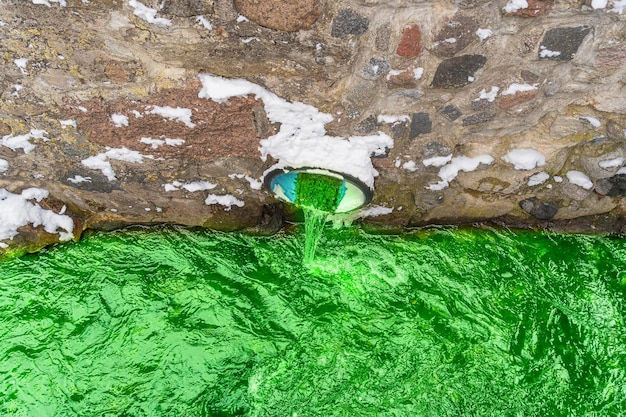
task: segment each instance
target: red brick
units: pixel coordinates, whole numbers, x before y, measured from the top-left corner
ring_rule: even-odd
[[[507,16],[533,17],[539,16],[545,13],[552,8],[554,4],[554,0],[527,0],[528,6],[527,8],[521,9],[511,13],[503,12]]]
[[[502,109],[508,109],[535,98],[539,90],[536,89],[528,91],[518,92],[512,95],[508,95],[503,97],[500,101],[499,106]]]
[[[421,39],[421,32],[419,26],[416,24],[414,24],[405,28],[402,33],[402,37],[397,47],[396,54],[403,57],[417,57],[422,53],[423,49]]]

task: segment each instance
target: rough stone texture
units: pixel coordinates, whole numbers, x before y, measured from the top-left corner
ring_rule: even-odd
[[[272,29],[290,32],[309,29],[313,26],[318,19],[321,13],[320,0],[264,0],[260,1],[256,0],[234,0],[234,5],[237,11],[252,21],[262,26]]]
[[[587,26],[581,26],[577,27],[572,27],[554,28],[547,31],[540,45],[539,54],[539,59],[548,59],[560,61],[568,61],[573,59],[581,44],[585,38],[590,32],[591,28]]]
[[[66,0],[66,7],[55,1],[48,6],[23,0],[1,0],[0,19],[0,187],[16,194],[29,187],[41,187],[51,194],[39,204],[57,213],[63,209],[73,219],[77,238],[86,229],[110,229],[132,224],[171,223],[228,230],[246,229],[256,233],[277,231],[285,220],[293,221],[298,215],[257,185],[274,160],[260,158],[260,141],[274,135],[281,126],[269,121],[265,102],[252,96],[234,97],[222,103],[198,98],[200,72],[248,80],[287,100],[313,106],[334,118],[325,127],[328,135],[344,137],[385,133],[394,138],[394,148],[372,161],[377,171],[373,204],[394,209],[389,215],[362,218],[361,222],[410,228],[433,224],[473,224],[484,222],[510,227],[547,227],[557,230],[625,232],[626,213],[624,168],[626,155],[626,13],[610,12],[610,8],[594,10],[578,2],[528,1],[529,7],[509,16],[501,10],[507,2],[424,0],[405,2],[346,0],[339,3],[291,1],[247,3],[273,22],[303,22],[301,13],[319,6],[317,19],[297,28],[268,24],[229,0],[152,0],[143,2],[169,24],[151,23],[136,15],[127,1]],[[425,158],[490,155],[495,162],[461,173],[442,191],[426,188],[439,182],[440,167],[423,165]],[[60,238],[27,224],[14,239],[0,242],[12,249],[35,250]],[[135,162],[109,159],[115,179],[80,162],[108,151],[107,147],[145,155]],[[544,154],[547,164],[530,171],[518,170],[502,159],[510,150],[532,148]],[[193,126],[152,113],[156,106],[189,109]],[[231,194],[246,203],[242,208],[204,204],[208,194]],[[10,139],[36,130],[47,132],[30,140],[32,152],[6,146]],[[567,181],[566,173],[576,169],[589,177],[594,185],[589,191]],[[214,183],[214,189],[193,192],[180,187],[168,192],[165,186],[200,181]],[[513,83],[537,85],[538,89],[513,95],[501,95]],[[542,171],[550,176],[543,184],[528,186],[529,178]],[[474,27],[492,29],[492,35],[479,43]],[[482,90],[489,91],[500,88],[493,101],[479,99]],[[128,125],[114,126],[112,114],[128,116]],[[453,48],[433,45],[454,37]],[[540,57],[544,50],[561,53],[548,59]],[[392,116],[392,122],[377,122],[380,115]],[[402,168],[411,160],[416,170]],[[559,208],[549,219],[549,208]]]
[[[396,54],[400,56],[405,57],[411,58],[419,56],[422,52],[423,48],[421,40],[421,32],[419,27],[416,23],[403,29],[402,34],[400,41],[396,50]]]
[[[473,42],[478,39],[476,32],[479,27],[477,22],[472,18],[464,16],[459,16],[452,19],[445,21],[442,28],[436,36],[431,48],[431,52],[440,57],[451,57],[464,49]]]
[[[446,59],[440,63],[435,74],[431,86],[437,88],[460,88],[473,82],[475,72],[484,66],[487,60],[486,56],[480,55],[463,55],[456,57]]]
[[[553,7],[555,2],[554,0],[527,0],[527,7],[517,10],[513,12],[508,12],[504,11],[504,15],[508,16],[535,17],[539,16],[545,13]]]
[[[369,29],[369,20],[366,18],[360,15],[351,9],[342,9],[333,20],[331,33],[333,37],[344,38],[350,35],[355,35],[359,36],[364,34]]]
[[[546,202],[534,197],[520,201],[519,205],[523,210],[539,220],[549,220],[553,218],[557,213],[559,209],[557,205],[551,202]]]

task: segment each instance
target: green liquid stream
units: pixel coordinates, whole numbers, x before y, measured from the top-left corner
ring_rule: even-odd
[[[151,229],[96,234],[83,240],[0,263],[0,416],[11,416],[403,416],[626,416],[626,240],[599,236],[438,229],[398,236],[369,235],[358,229],[326,230],[326,239],[306,268],[302,267],[303,242],[301,231],[264,237],[173,229]]]

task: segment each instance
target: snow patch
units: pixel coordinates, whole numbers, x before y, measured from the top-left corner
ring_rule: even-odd
[[[616,175],[622,175],[626,174],[626,167],[624,167],[620,168],[617,172]]]
[[[205,181],[197,181],[188,183],[184,183],[177,181],[167,184],[162,184],[166,192],[173,191],[177,191],[183,189],[192,192],[214,189],[218,185]]]
[[[416,81],[417,80],[421,79],[422,76],[424,71],[424,68],[420,67],[413,69],[413,77]]]
[[[608,2],[608,0],[592,0],[591,5],[592,8],[595,9],[602,9],[606,7]]]
[[[237,19],[236,20],[237,23],[248,22],[249,20],[248,18],[242,15],[238,15]]]
[[[29,59],[25,58],[19,58],[14,60],[14,64],[18,67],[23,75],[27,75],[28,73],[26,70],[27,64],[29,61]]]
[[[493,33],[491,29],[484,29],[480,28],[475,32],[481,41],[483,41],[493,35]]]
[[[212,25],[205,17],[201,16],[197,16],[196,18],[196,22],[200,24],[206,29],[210,31],[213,29]]]
[[[128,5],[134,8],[133,14],[144,20],[149,23],[164,26],[170,26],[172,22],[168,19],[156,17],[157,10],[150,8],[146,6],[142,3],[136,0],[129,0]]]
[[[23,190],[21,194],[14,194],[0,187],[0,240],[12,239],[19,234],[17,229],[31,223],[34,227],[43,226],[45,231],[52,234],[59,234],[61,241],[65,241],[73,238],[73,231],[74,225],[73,221],[69,216],[55,213],[51,210],[46,209],[28,200],[34,200],[39,202],[44,198],[48,197],[49,193],[47,190],[36,188],[30,188]],[[3,247],[7,247],[6,242]]]
[[[377,216],[390,214],[393,212],[393,208],[390,208],[378,205],[359,210],[358,213],[358,217],[362,218],[369,217],[377,217]]]
[[[540,51],[539,55],[542,59],[543,58],[549,57],[547,58],[559,56],[561,53],[560,51],[553,51],[546,48],[545,46],[541,45],[540,47]]]
[[[85,177],[78,175],[76,175],[72,178],[67,178],[67,182],[68,181],[75,184],[85,182],[91,182],[92,178],[90,177]]]
[[[506,162],[514,165],[514,169],[519,170],[531,170],[537,167],[545,165],[545,156],[538,151],[534,149],[514,149],[504,156],[502,159]]]
[[[528,8],[528,2],[525,0],[508,0],[508,1],[504,8],[503,8],[505,12],[509,13],[513,13],[521,9],[525,9]]]
[[[0,173],[4,173],[8,170],[9,166],[9,162],[7,160],[1,159],[0,160]]]
[[[425,187],[427,189],[435,191],[444,189],[449,186],[450,181],[457,177],[460,171],[469,172],[476,170],[480,164],[490,165],[494,162],[494,158],[489,155],[484,154],[473,157],[462,156],[451,158],[450,162],[443,166],[440,170],[438,174],[441,179],[438,183],[432,184]]]
[[[620,167],[624,164],[625,158],[623,157],[617,157],[617,158],[606,160],[601,161],[598,163],[601,168],[606,169]]]
[[[152,110],[147,112],[149,114],[157,114],[161,116],[170,120],[175,120],[183,123],[190,128],[194,128],[195,124],[191,122],[192,111],[190,109],[178,107],[174,108],[169,106],[152,106]]]
[[[111,119],[114,124],[116,127],[129,126],[129,122],[128,117],[122,114],[119,114],[115,113],[111,115]]]
[[[378,115],[377,118],[378,123],[382,123],[393,124],[401,122],[408,122],[411,118],[407,115],[386,115],[382,114],[384,115]]]
[[[232,97],[242,97],[253,95],[264,102],[268,119],[272,122],[281,124],[280,129],[275,135],[260,141],[260,149],[263,161],[270,155],[279,161],[265,172],[285,168],[318,167],[349,174],[359,179],[371,188],[378,173],[373,166],[370,157],[374,155],[383,156],[393,145],[393,139],[382,132],[368,136],[354,136],[346,138],[327,136],[324,125],[333,120],[332,115],[320,112],[317,108],[300,102],[288,102],[260,86],[243,79],[228,79],[207,74],[200,74],[202,88],[197,96],[201,98],[211,99],[218,103],[222,103]]]
[[[37,5],[45,5],[49,7],[51,7],[51,6],[50,2],[54,3],[58,3],[61,7],[66,7],[66,1],[64,0],[32,0],[32,4]]]
[[[234,205],[238,207],[242,207],[245,205],[244,201],[238,199],[232,195],[228,194],[222,195],[209,194],[206,199],[205,202],[206,205],[212,205],[217,204],[221,205],[225,207],[224,211],[230,211],[231,207]]]
[[[101,171],[108,179],[110,181],[116,180],[115,174],[109,161],[111,159],[135,163],[143,163],[143,157],[151,158],[151,156],[145,156],[136,151],[130,150],[124,147],[122,148],[112,148],[106,147],[107,151],[82,160],[81,163],[88,168]]]
[[[492,102],[494,101],[499,91],[499,87],[495,86],[492,86],[489,92],[486,91],[486,89],[481,90],[479,97],[473,101],[486,100]]]
[[[429,158],[422,161],[423,165],[425,166],[429,166],[440,167],[444,165],[445,165],[452,160],[452,154],[451,154],[447,156],[438,156]]]
[[[228,177],[232,179],[237,178],[242,179],[240,178],[245,178],[246,180],[249,184],[250,188],[255,190],[259,190],[261,189],[263,184],[260,180],[256,179],[244,174],[229,174]]]
[[[593,187],[593,183],[587,175],[582,172],[573,170],[567,172],[566,175],[570,183],[581,187],[587,190],[591,189]]]
[[[534,186],[542,184],[550,178],[550,175],[544,172],[540,172],[530,177],[527,185],[530,186]]]
[[[508,95],[513,95],[517,93],[518,92],[523,92],[535,90],[538,88],[537,85],[524,84],[516,83],[512,83],[512,84],[508,86],[506,90],[503,91],[501,95],[505,96]]]
[[[173,139],[169,138],[161,139],[155,139],[147,137],[140,138],[140,142],[146,144],[151,145],[152,149],[156,149],[160,146],[164,145],[173,146],[179,146],[185,143],[185,140],[181,139]]]
[[[415,162],[411,160],[407,162],[405,162],[402,166],[402,168],[412,172],[414,172],[418,170],[418,168]]]
[[[613,12],[621,14],[625,9],[626,11],[626,0],[616,0],[618,1],[614,1],[612,9],[608,10],[609,12]]]
[[[9,148],[15,151],[16,150],[22,148],[25,154],[30,152],[35,149],[35,145],[29,142],[30,139],[41,139],[47,141],[48,139],[43,136],[48,133],[44,130],[31,129],[29,133],[22,135],[15,136],[7,135],[3,136],[0,140],[0,146],[4,146]]]
[[[76,128],[77,126],[76,121],[69,119],[67,120],[60,120],[61,127],[64,129],[70,126]]]

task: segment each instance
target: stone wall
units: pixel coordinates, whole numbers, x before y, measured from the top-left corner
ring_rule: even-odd
[[[487,222],[509,226],[536,226],[566,230],[623,232],[626,188],[626,2],[622,0],[565,1],[549,0],[448,1],[398,0],[233,0],[0,0],[0,205],[2,221],[16,223],[0,233],[1,251],[23,246],[34,249],[65,237],[63,227],[44,229],[46,218],[72,218],[74,238],[87,228],[115,228],[130,224],[172,223],[228,230],[274,231],[295,214],[259,186],[264,172],[274,161],[261,158],[258,141],[274,134],[281,127],[267,118],[263,101],[250,96],[233,98],[222,103],[199,98],[199,73],[249,80],[287,100],[309,104],[334,117],[325,127],[329,135],[345,137],[383,132],[394,138],[394,145],[384,157],[373,160],[379,174],[375,184],[374,209],[353,215],[368,223],[396,227]],[[22,218],[11,212],[12,200],[40,215]],[[45,197],[23,191],[33,188],[48,191]]]

